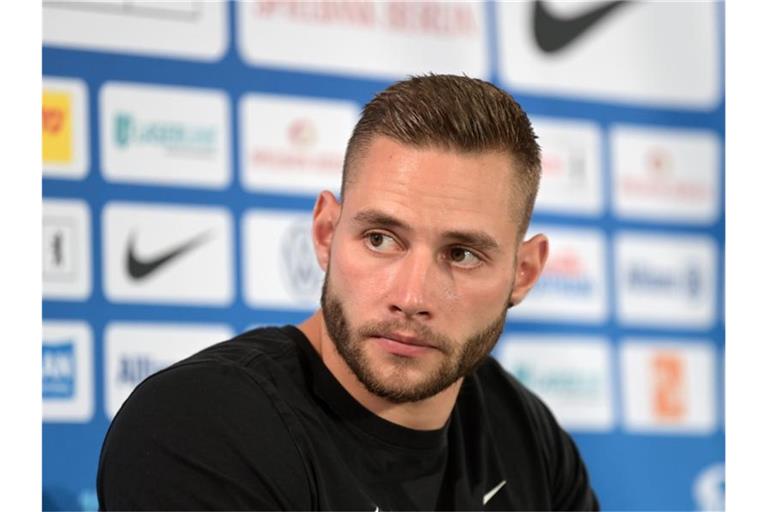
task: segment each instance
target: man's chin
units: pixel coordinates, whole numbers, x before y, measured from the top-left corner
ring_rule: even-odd
[[[403,357],[374,350],[366,353],[356,368],[352,368],[358,379],[366,388],[371,393],[394,403],[416,402],[429,398],[442,391],[456,381],[456,378],[448,378],[439,361],[431,357]]]

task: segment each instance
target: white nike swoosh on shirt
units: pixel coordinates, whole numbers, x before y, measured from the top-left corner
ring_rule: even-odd
[[[483,505],[486,505],[489,500],[506,484],[506,480],[502,481],[492,489],[486,493],[483,497]]]

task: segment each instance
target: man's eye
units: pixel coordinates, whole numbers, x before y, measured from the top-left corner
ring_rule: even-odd
[[[464,268],[471,268],[478,265],[483,261],[471,251],[467,249],[459,247],[455,247],[450,249],[449,250],[448,255],[451,263]]]
[[[365,238],[367,246],[377,252],[389,251],[395,249],[397,245],[395,240],[390,236],[380,232],[373,232],[367,234]]]

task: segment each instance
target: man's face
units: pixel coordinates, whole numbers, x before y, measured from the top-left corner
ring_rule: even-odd
[[[512,163],[507,155],[495,152],[468,154],[436,148],[414,148],[380,135],[357,161],[354,181],[346,186],[344,201],[329,249],[326,279],[323,290],[322,308],[328,332],[345,362],[370,392],[396,403],[421,400],[433,396],[472,371],[491,350],[501,334],[514,281],[518,231],[522,199],[511,191]]]

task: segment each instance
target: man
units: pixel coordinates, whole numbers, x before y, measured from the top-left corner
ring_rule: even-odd
[[[326,274],[320,309],[300,326],[254,330],[207,349],[143,381],[118,413],[104,443],[99,467],[98,490],[101,506],[106,509],[487,510],[596,509],[598,505],[577,449],[543,403],[488,356],[502,332],[508,308],[520,302],[535,283],[547,258],[548,242],[541,234],[524,241],[540,177],[540,152],[526,114],[510,96],[489,83],[465,77],[427,75],[396,83],[375,97],[364,110],[348,144],[343,173],[341,201],[322,191],[314,207],[312,233],[318,262]]]

